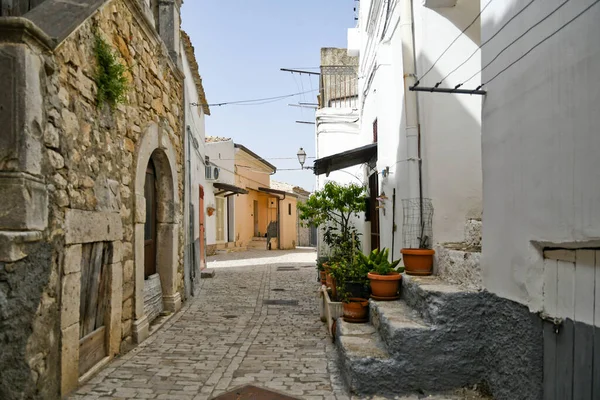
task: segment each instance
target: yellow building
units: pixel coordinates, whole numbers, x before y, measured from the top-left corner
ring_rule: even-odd
[[[236,246],[261,249],[292,249],[296,247],[297,239],[297,215],[296,210],[297,196],[291,193],[271,188],[270,176],[276,172],[276,167],[241,144],[235,144],[235,185],[248,190],[249,194],[235,197],[235,236]]]

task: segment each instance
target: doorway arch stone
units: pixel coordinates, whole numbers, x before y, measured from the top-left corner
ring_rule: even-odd
[[[135,208],[134,260],[135,268],[135,320],[133,326],[134,340],[139,344],[149,336],[149,322],[144,310],[144,226],[146,219],[146,205],[144,191],[146,168],[150,160],[153,160],[156,171],[156,193],[157,197],[156,222],[156,230],[157,252],[156,257],[157,271],[160,277],[163,294],[164,311],[175,312],[181,308],[181,296],[177,289],[178,263],[179,217],[178,219],[179,202],[176,154],[167,132],[162,129],[156,123],[152,123],[146,130],[137,146],[137,154],[135,166],[135,184],[134,188]]]

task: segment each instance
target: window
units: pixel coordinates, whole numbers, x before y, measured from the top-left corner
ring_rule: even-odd
[[[291,204],[288,204],[288,213],[291,217],[292,213],[292,208]]]

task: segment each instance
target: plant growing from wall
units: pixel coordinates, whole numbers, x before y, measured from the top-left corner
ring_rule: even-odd
[[[113,110],[119,104],[124,102],[126,98],[125,94],[128,88],[128,82],[125,73],[127,70],[125,66],[118,61],[110,46],[100,35],[95,34],[95,45],[94,49],[97,65],[94,79],[97,86],[97,106],[100,107],[106,102]]]
[[[352,216],[358,216],[360,212],[365,212],[367,197],[365,193],[365,187],[354,184],[342,185],[331,181],[326,183],[322,190],[314,192],[305,203],[297,205],[300,212],[299,218],[305,224],[319,226],[323,229],[323,238],[325,242],[334,252],[334,258],[352,260],[356,249],[360,248],[359,235],[352,222]]]

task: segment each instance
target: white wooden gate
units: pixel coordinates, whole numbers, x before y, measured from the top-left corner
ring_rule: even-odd
[[[559,249],[544,251],[544,283],[543,302],[544,312],[547,322],[544,326],[544,400],[593,399],[600,399],[600,249],[579,249],[575,250]]]

